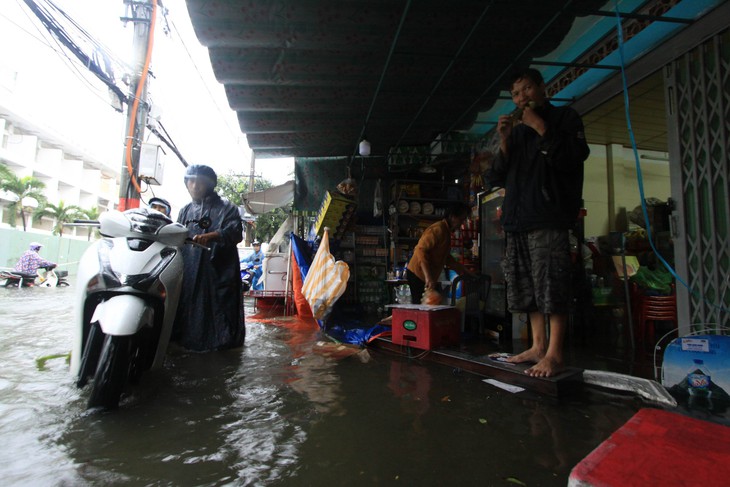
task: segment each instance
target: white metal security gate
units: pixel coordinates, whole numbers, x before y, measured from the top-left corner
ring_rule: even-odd
[[[691,286],[691,292],[677,282],[678,317],[681,336],[697,329],[701,323],[730,328],[730,198],[730,30],[712,37],[665,67],[665,85],[669,126],[669,148],[673,198],[677,205],[672,215],[676,266],[679,276]]]

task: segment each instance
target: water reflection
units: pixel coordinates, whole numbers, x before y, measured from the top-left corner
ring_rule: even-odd
[[[85,411],[88,391],[77,391],[63,359],[50,359],[41,371],[36,366],[36,358],[70,351],[72,322],[71,291],[2,293],[0,312],[0,462],[4,485],[282,485],[508,485],[510,477],[531,485],[566,485],[569,469],[635,413],[639,405],[621,397],[586,393],[557,403],[540,397],[513,395],[483,383],[480,378],[444,367],[376,352],[371,355],[346,347],[317,344],[324,339],[315,323],[288,319],[248,320],[247,344],[243,349],[217,353],[196,354],[172,349],[164,369],[147,375],[123,399],[120,409],[112,412]],[[54,313],[38,313],[39,309],[53,309]]]
[[[423,433],[421,418],[430,409],[430,400],[429,395],[431,387],[431,376],[426,367],[403,361],[396,360],[391,362],[388,386],[396,398],[400,399],[401,410],[404,414],[413,418],[412,429],[414,433]]]

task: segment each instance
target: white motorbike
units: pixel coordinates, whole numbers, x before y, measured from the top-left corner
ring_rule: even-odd
[[[161,213],[143,207],[122,212],[112,211],[101,214],[98,224],[102,238],[87,250],[79,263],[76,299],[76,327],[71,359],[71,372],[76,378],[78,388],[83,388],[92,378],[92,388],[87,407],[116,408],[127,383],[139,380],[142,372],[162,366],[171,334],[181,288],[183,270],[182,247],[186,242],[191,243],[186,226],[174,222]]]

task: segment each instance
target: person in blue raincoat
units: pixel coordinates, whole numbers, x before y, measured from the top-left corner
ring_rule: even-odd
[[[240,260],[241,263],[251,263],[254,267],[254,272],[251,290],[259,290],[263,289],[263,283],[259,282],[263,272],[262,269],[264,257],[264,254],[261,250],[261,242],[257,241],[252,242],[253,253],[246,257]]]
[[[148,205],[150,208],[160,212],[164,214],[169,217],[171,216],[171,207],[170,203],[166,200],[162,198],[154,197],[149,200]]]
[[[237,245],[242,239],[242,223],[238,208],[233,204],[221,198],[215,191],[217,176],[213,169],[204,165],[192,165],[187,168],[184,180],[192,201],[181,209],[177,221],[186,226],[192,240],[211,250],[192,245],[185,245],[183,249],[184,269],[182,289],[172,339],[187,349],[197,351],[209,351],[239,347],[244,343],[245,331]]]

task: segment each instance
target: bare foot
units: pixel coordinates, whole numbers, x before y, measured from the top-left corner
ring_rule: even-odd
[[[533,377],[551,377],[560,373],[565,369],[563,362],[553,357],[545,356],[533,366],[525,370],[526,374]]]
[[[538,348],[533,347],[517,355],[515,355],[507,359],[507,362],[512,363],[520,363],[529,362],[536,363],[543,359],[545,352]]]

